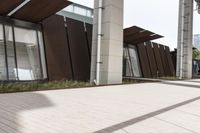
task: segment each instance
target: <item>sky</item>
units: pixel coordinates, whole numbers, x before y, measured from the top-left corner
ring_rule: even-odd
[[[156,40],[154,41],[168,46],[169,46],[172,51],[177,45],[177,40],[178,20],[178,8],[179,0],[128,0],[124,0],[124,28],[129,27],[135,25],[153,32],[164,36],[164,38]],[[194,9],[194,34],[200,34],[200,15]],[[89,7],[93,7],[93,1],[95,0],[70,0],[72,1]],[[196,8],[196,3],[194,7]]]

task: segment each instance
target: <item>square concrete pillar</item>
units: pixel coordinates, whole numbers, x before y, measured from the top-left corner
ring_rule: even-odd
[[[123,56],[123,4],[124,6],[123,1],[125,0],[103,0],[102,19],[102,24],[101,22],[102,28],[102,33],[100,51],[101,62],[100,67],[100,73],[99,77],[100,85],[113,84],[121,84],[122,82],[122,78]],[[91,72],[91,82],[93,82],[96,78],[97,56],[97,49],[98,27],[98,16],[99,4],[99,0],[95,0],[94,7],[94,12],[93,33],[92,53]]]
[[[178,33],[178,37],[177,56],[177,77],[179,77],[184,79],[188,79],[192,78],[192,51],[193,43],[192,45],[193,29],[193,0],[179,0],[179,18]]]

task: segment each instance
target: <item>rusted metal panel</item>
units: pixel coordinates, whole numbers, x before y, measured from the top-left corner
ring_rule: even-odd
[[[39,22],[46,18],[47,18],[52,15],[69,5],[72,3],[67,0],[32,0],[29,2],[15,13],[11,16],[13,17],[22,20],[33,22]],[[14,1],[16,0],[11,0]]]
[[[68,18],[66,18],[68,32],[70,48],[71,52],[72,64],[74,72],[74,76],[75,80],[85,80],[83,81],[89,80],[90,76],[90,63],[88,51],[87,45],[87,41],[85,32],[84,23],[79,21]]]
[[[168,64],[170,71],[170,76],[175,76],[175,68],[173,62],[172,57],[170,53],[170,50],[168,46],[165,46],[165,53],[167,58]]]
[[[152,77],[150,68],[148,56],[146,50],[144,43],[142,44],[138,44],[136,45],[138,50],[138,53],[140,62],[141,68],[143,75],[144,78],[151,78]]]
[[[0,15],[4,16],[8,14],[9,13],[19,5],[23,2],[25,1],[23,0],[0,0]]]
[[[165,76],[165,74],[162,61],[159,48],[158,45],[159,44],[153,43],[153,49],[155,57],[158,70],[158,74],[160,77]]]
[[[152,42],[147,42],[146,44],[146,48],[149,61],[151,71],[152,77],[157,77],[158,76],[157,73],[158,69],[157,71],[157,66],[156,61],[153,50],[151,43]]]
[[[86,25],[86,29],[87,43],[89,55],[90,56],[91,56],[92,48],[92,37],[93,25],[91,24],[87,24],[86,22],[85,27]],[[90,58],[91,58],[92,57],[90,57]]]
[[[159,45],[160,49],[159,47],[160,51],[160,53],[162,61],[165,74],[165,76],[170,76],[170,70],[167,57],[165,53],[165,49],[164,45]]]
[[[44,35],[45,47],[47,63],[48,75],[50,80],[58,80],[69,79],[67,80],[73,79],[72,74],[72,70],[70,62],[70,58],[68,44],[66,30],[64,21],[64,17],[56,15],[54,15],[44,21],[43,22],[43,31]]]

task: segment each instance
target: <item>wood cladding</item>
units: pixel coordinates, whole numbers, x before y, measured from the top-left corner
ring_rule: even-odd
[[[153,48],[151,42],[147,42],[146,45],[146,49],[148,57],[150,67],[151,71],[152,77],[157,77],[158,76],[157,73],[157,67],[156,60],[154,54]]]
[[[72,63],[74,74],[74,79],[77,80],[81,80],[85,81],[89,80],[90,76],[90,59],[88,51],[86,34],[85,32],[84,23],[79,21],[68,18],[66,18],[67,28],[69,42],[71,54]]]
[[[159,45],[155,43],[153,43],[153,49],[155,57],[158,70],[158,76],[161,77],[165,76],[165,74],[162,61],[160,53]]]
[[[170,53],[169,47],[162,45],[154,43],[148,42],[135,45],[136,46],[137,46],[139,57],[141,68],[143,75],[144,78],[149,78],[149,77],[153,78],[167,76],[174,76],[175,72],[175,70]]]
[[[61,16],[55,15],[43,21],[43,30],[45,45],[45,49],[47,62],[48,74],[50,80],[58,80],[69,79],[73,79],[72,74],[72,70],[70,60],[69,50],[67,37],[65,25],[64,20],[65,19]]]
[[[86,24],[88,23],[85,24],[86,28],[86,34],[87,38],[88,50],[90,51],[88,51],[90,56],[91,56],[92,50],[92,39],[93,25],[91,24]]]
[[[138,44],[137,47],[140,61],[142,73],[144,78],[148,78],[152,77],[150,68],[148,56],[146,50],[146,45],[145,47],[144,43],[140,43],[142,44]]]

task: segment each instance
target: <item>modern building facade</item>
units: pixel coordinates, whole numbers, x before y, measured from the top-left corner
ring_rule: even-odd
[[[93,9],[69,2],[65,0],[53,0],[48,3],[49,7],[41,11],[46,4],[46,0],[40,1],[40,5],[36,6],[39,0],[35,0],[33,1],[22,2],[8,1],[5,6],[0,2],[0,77],[0,81],[16,81],[67,80],[95,81],[96,77],[97,42],[96,42],[94,37],[92,42],[92,37],[97,32],[93,27],[93,17],[96,12],[93,13]],[[173,76],[175,72],[171,59],[169,47],[153,42],[151,41],[155,39],[161,38],[162,36],[136,26],[131,27],[123,30],[123,25],[115,24],[115,21],[123,19],[121,18],[116,19],[108,17],[105,21],[105,28],[102,29],[101,39],[100,68],[101,72],[99,84],[112,84],[121,83],[123,77],[134,77],[155,78],[165,76]],[[122,35],[120,31],[119,36],[114,36],[120,40],[111,37],[116,34],[115,33],[115,27],[122,28]],[[109,26],[114,27],[109,31],[105,31]],[[114,22],[107,23],[107,19],[112,19]],[[112,3],[109,3],[107,7],[112,7]],[[65,10],[59,11],[66,6],[68,6]],[[123,8],[117,7],[115,10]],[[26,12],[32,12],[31,14]],[[120,42],[122,39],[122,45]]]
[[[7,0],[5,1],[0,1],[0,81],[33,81],[44,80],[48,79],[46,60],[45,56],[45,52],[43,34],[43,27],[41,22],[45,19],[54,14],[63,8],[71,4],[69,1],[57,0],[48,1],[44,0],[24,0],[26,1],[18,0]]]

